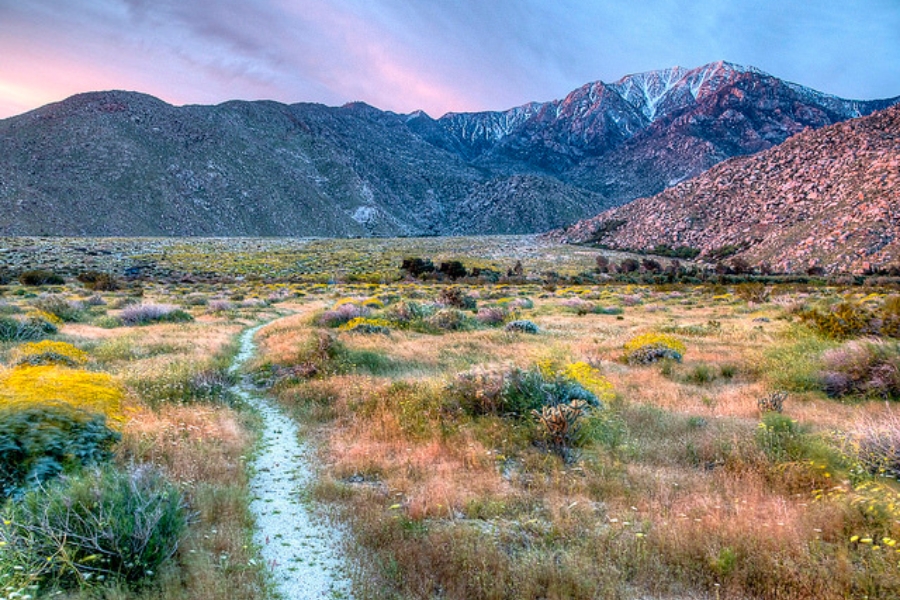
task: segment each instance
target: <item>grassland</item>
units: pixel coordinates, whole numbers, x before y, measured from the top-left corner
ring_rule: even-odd
[[[592,268],[597,251],[527,242],[523,237],[476,240],[198,240],[3,240],[3,248],[42,248],[26,266],[65,271],[67,283],[55,286],[0,285],[0,315],[21,320],[35,308],[56,308],[68,318],[47,338],[70,343],[88,355],[86,370],[111,374],[127,392],[116,465],[152,464],[182,491],[194,517],[177,552],[162,571],[138,586],[115,583],[64,588],[69,597],[152,598],[263,598],[269,591],[250,539],[246,462],[253,449],[255,416],[227,395],[227,365],[236,333],[253,322],[273,321],[256,336],[261,350],[249,374],[288,409],[317,448],[321,474],[311,497],[334,514],[351,533],[347,551],[357,565],[357,598],[894,598],[900,595],[900,501],[894,470],[900,467],[900,426],[896,414],[900,349],[873,322],[890,323],[897,302],[890,287],[707,285],[561,284],[544,273],[577,274]],[[116,265],[154,264],[146,277],[110,291],[89,291],[74,279],[78,257],[105,244],[124,257]],[[401,281],[398,265],[407,256],[422,256],[505,272],[521,260],[524,276],[492,282]],[[175,306],[192,319],[126,327],[121,314],[138,303]],[[812,314],[859,316],[860,328],[835,330]],[[3,373],[14,370],[22,341],[0,344]],[[13,564],[0,558],[0,577],[14,577]],[[535,329],[508,326],[528,321]]]

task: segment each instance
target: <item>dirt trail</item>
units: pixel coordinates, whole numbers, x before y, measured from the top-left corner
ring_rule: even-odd
[[[340,554],[341,532],[313,510],[306,499],[315,471],[311,463],[313,455],[311,448],[299,438],[297,425],[272,400],[260,395],[249,382],[241,381],[232,390],[257,410],[264,420],[260,450],[253,464],[250,486],[253,499],[250,507],[257,524],[254,538],[272,575],[278,591],[285,600],[302,599],[352,599],[348,565]],[[240,349],[229,370],[236,373],[253,356],[255,349],[253,337],[263,324],[244,331],[240,338]]]

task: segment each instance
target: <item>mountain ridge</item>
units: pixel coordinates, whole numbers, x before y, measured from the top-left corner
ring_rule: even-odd
[[[231,100],[214,106],[194,105],[175,107],[149,95],[125,91],[87,92],[0,122],[0,235],[319,235],[334,236],[443,235],[471,233],[529,233],[564,226],[694,176],[725,159],[770,148],[807,127],[819,128],[900,100],[848,101],[776,79],[757,69],[719,62],[692,69],[677,68],[625,76],[615,83],[591,82],[556,101],[527,103],[504,111],[447,114],[435,120],[421,111],[398,115],[358,101],[333,108],[321,104]]]

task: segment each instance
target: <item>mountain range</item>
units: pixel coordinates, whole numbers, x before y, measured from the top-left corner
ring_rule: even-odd
[[[900,98],[869,101],[845,100],[784,81],[753,68],[720,62],[693,69],[674,68],[628,76],[612,84],[590,82],[559,100],[529,103],[506,111],[448,114],[435,119],[422,112],[396,115],[359,102],[336,107],[304,103],[288,105],[269,101],[231,101],[215,106],[173,106],[145,94],[119,91],[85,93],[0,122],[0,235],[379,236],[539,232],[564,226],[641,197],[651,196],[703,172],[726,159],[773,148],[795,134],[852,119],[895,104]]]

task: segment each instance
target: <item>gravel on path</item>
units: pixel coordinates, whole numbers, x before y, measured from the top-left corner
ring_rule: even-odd
[[[341,554],[342,532],[312,508],[306,500],[315,471],[311,464],[312,449],[299,438],[297,425],[270,399],[259,394],[249,382],[242,380],[232,390],[257,410],[263,419],[263,428],[260,448],[252,465],[250,487],[253,498],[250,508],[256,522],[254,541],[261,549],[261,554],[273,578],[278,592],[285,600],[304,599],[352,599],[348,564]],[[245,330],[241,336],[239,352],[229,369],[235,374],[252,357],[255,350],[253,338],[262,325]]]

